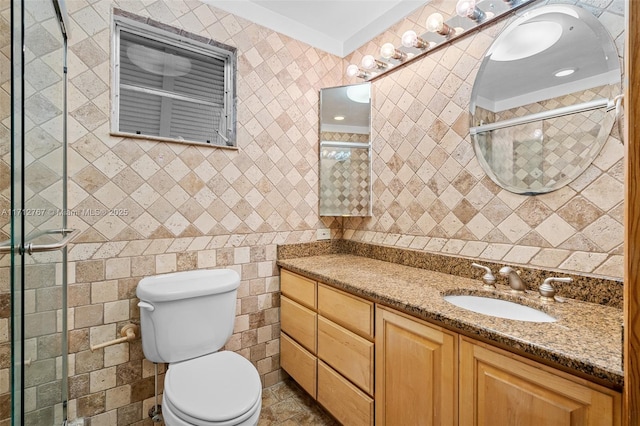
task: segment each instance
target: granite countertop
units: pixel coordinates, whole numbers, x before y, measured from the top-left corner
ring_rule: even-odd
[[[529,291],[523,295],[512,294],[506,286],[498,285],[496,290],[483,290],[481,279],[473,279],[347,254],[328,254],[279,260],[278,266],[371,300],[400,310],[469,336],[489,341],[557,367],[585,376],[605,385],[618,389],[623,386],[622,357],[622,336],[623,312],[617,308],[569,299],[559,302],[542,304],[537,292]],[[450,294],[480,294],[518,302],[544,311],[556,318],[557,322],[547,323],[523,322],[478,314],[455,306],[444,300],[442,296]]]

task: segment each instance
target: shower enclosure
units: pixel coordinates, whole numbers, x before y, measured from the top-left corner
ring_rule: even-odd
[[[1,83],[3,111],[11,110],[0,121],[0,224],[0,281],[5,310],[0,310],[0,333],[10,340],[10,361],[0,365],[0,383],[4,380],[3,417],[8,417],[10,404],[11,425],[62,425],[66,420],[67,373],[66,244],[74,233],[66,228],[66,83],[67,21],[63,0],[12,0],[2,2],[3,19],[11,18],[11,79],[5,74]],[[9,25],[3,20],[3,32],[8,31]],[[4,40],[10,39],[5,32]]]

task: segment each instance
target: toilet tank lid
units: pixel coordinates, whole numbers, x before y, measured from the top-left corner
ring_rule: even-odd
[[[179,272],[145,277],[139,283],[136,290],[136,294],[139,299],[143,301],[156,302],[163,302],[228,292],[238,289],[240,278],[236,271],[229,269],[215,269],[213,270],[200,270]]]

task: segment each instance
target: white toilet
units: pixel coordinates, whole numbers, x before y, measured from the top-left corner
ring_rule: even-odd
[[[235,352],[219,350],[232,335],[235,317],[237,289],[240,281],[239,275],[232,269],[190,271],[147,277],[139,282],[136,293],[140,300],[141,332],[144,356],[154,363],[170,363],[165,379],[162,406],[162,415],[167,426],[208,425],[222,426],[233,425],[256,425],[260,416],[262,387],[258,372],[251,362]]]

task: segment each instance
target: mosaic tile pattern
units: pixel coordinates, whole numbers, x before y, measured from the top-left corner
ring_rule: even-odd
[[[373,206],[373,218],[344,218],[344,238],[372,243],[466,256],[492,261],[498,261],[622,278],[623,258],[623,148],[616,125],[595,161],[576,179],[557,191],[533,197],[513,194],[497,186],[486,176],[475,157],[469,134],[469,99],[475,76],[485,52],[499,33],[513,18],[488,25],[480,31],[457,40],[452,44],[372,82]],[[449,16],[455,5],[454,1],[436,0],[409,16],[347,57],[347,63],[359,63],[363,55],[378,51],[384,42],[398,39],[398,35],[409,29],[424,33],[424,22],[431,13],[439,11]],[[610,31],[620,52],[624,35],[623,0],[601,2],[571,1],[595,13]],[[548,2],[536,2],[535,7]]]
[[[276,265],[276,244],[314,241],[316,228],[338,228],[341,223],[333,218],[321,219],[318,214],[318,89],[341,84],[343,60],[199,2],[165,1],[140,2],[128,1],[67,2],[73,33],[69,48],[69,226],[83,230],[69,251],[69,293],[70,389],[69,418],[86,417],[94,425],[148,424],[147,411],[153,403],[153,366],[144,359],[139,340],[91,352],[88,346],[116,338],[123,324],[140,320],[134,291],[140,278],[154,274],[202,268],[230,267],[241,273],[235,330],[225,349],[234,350],[254,362],[266,387],[283,380],[279,364],[279,279]],[[238,149],[222,149],[110,136],[110,37],[112,7],[238,47]],[[9,147],[0,144],[0,207],[8,204]],[[9,414],[9,356],[0,365],[0,401],[4,418]],[[7,135],[9,123],[9,74],[1,72],[2,134]],[[8,301],[9,281],[8,256],[0,257],[0,282],[3,300]],[[8,311],[0,313],[0,344],[8,355]],[[9,70],[10,39],[2,36],[2,70]],[[9,30],[9,3],[2,0],[2,34]],[[7,220],[0,227],[6,236]],[[1,417],[0,426],[9,421]]]
[[[533,192],[562,186],[574,179],[586,167],[599,150],[600,145],[594,143],[595,139],[605,133],[602,128],[607,129],[613,124],[613,112],[606,113],[602,110],[594,110],[536,122],[510,127],[476,135],[480,149],[498,181],[520,191]],[[611,99],[614,95],[609,85],[591,89],[548,100],[494,113],[476,107],[476,121],[501,121],[596,99]]]
[[[371,198],[370,167],[371,161],[369,148],[346,148],[322,147],[320,155],[320,179],[319,194],[320,200],[319,211],[320,215],[329,216],[370,216],[371,206],[370,202]]]
[[[338,132],[320,132],[320,141],[332,141],[347,142],[368,143],[370,138],[369,134],[348,133]]]
[[[468,101],[479,60],[505,23],[489,25],[481,31],[374,82],[373,150],[373,217],[364,219],[318,218],[318,89],[348,83],[343,70],[410,28],[423,33],[425,18],[438,9],[449,15],[455,6],[455,0],[434,0],[343,60],[199,2],[122,0],[90,2],[68,1],[73,35],[69,50],[69,224],[84,231],[71,249],[69,271],[70,417],[87,416],[93,425],[149,425],[146,414],[153,401],[153,366],[144,360],[139,340],[91,353],[88,345],[114,339],[124,323],[139,320],[135,288],[140,278],[153,274],[201,268],[230,267],[241,273],[236,326],[228,347],[254,361],[266,387],[282,381],[279,365],[279,284],[276,265],[276,245],[314,241],[317,228],[332,228],[332,237],[349,239],[399,247],[620,277],[622,269],[622,147],[615,130],[595,162],[569,186],[545,196],[522,197],[503,191],[487,179],[475,160],[468,138]],[[112,6],[238,47],[238,150],[216,149],[110,136],[110,31]],[[601,1],[587,0],[578,2],[596,13],[616,37],[619,48],[624,35],[623,0]],[[8,256],[0,258],[0,348],[8,355]],[[0,0],[0,59],[3,71],[10,68],[9,1]],[[0,72],[0,137],[9,141],[10,73]],[[0,207],[8,205],[9,150],[6,144],[0,144]],[[9,356],[0,361],[0,406],[9,405]],[[123,213],[103,216],[82,213],[97,210]],[[6,232],[6,222],[0,222],[0,232]]]

